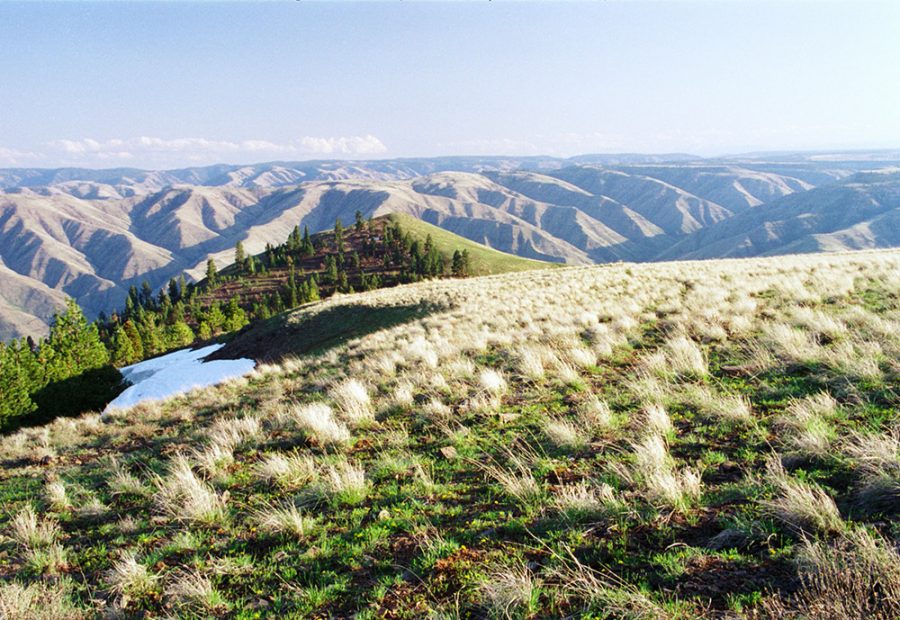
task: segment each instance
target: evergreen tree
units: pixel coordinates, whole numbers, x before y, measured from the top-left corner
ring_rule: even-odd
[[[238,266],[242,265],[246,257],[244,246],[240,240],[236,242],[235,249],[234,261]]]
[[[343,247],[343,235],[344,229],[340,218],[337,218],[335,222],[334,229],[334,235],[335,245],[338,251],[341,252]]]
[[[350,293],[354,292],[352,287],[349,282],[346,272],[342,270],[338,271],[337,287],[338,291],[342,293]]]
[[[178,321],[165,327],[163,331],[163,337],[167,348],[179,348],[189,345],[193,342],[195,337],[193,332],[189,326],[184,321]]]
[[[33,352],[23,343],[14,342],[7,346],[0,342],[0,395],[0,427],[5,426],[9,420],[29,413],[35,410],[36,406],[30,397],[30,392],[33,388],[26,369],[22,367],[22,360],[27,356],[33,358]]]
[[[88,370],[102,367],[108,363],[108,352],[100,341],[97,324],[89,324],[74,299],[68,298],[65,312],[54,316],[48,338],[40,347],[41,357],[47,371],[47,380],[54,381],[74,376]]]
[[[131,348],[133,353],[132,361],[143,360],[145,356],[143,347],[143,343],[139,332],[134,322],[130,319],[125,321],[122,327],[131,344]]]
[[[303,236],[301,244],[301,253],[305,256],[311,256],[315,253],[315,249],[311,240],[309,231],[308,226],[304,225],[304,231]]]
[[[189,293],[184,274],[182,273],[179,277],[178,283],[179,293],[179,300],[183,299],[189,296]]]
[[[148,309],[153,307],[153,289],[148,281],[144,280],[141,285],[140,302],[141,306]]]
[[[113,333],[111,345],[110,358],[111,363],[118,367],[125,366],[137,360],[132,342],[123,326],[117,325]]]
[[[198,338],[202,341],[207,341],[212,338],[212,331],[208,322],[204,321],[199,323],[198,334]]]
[[[217,280],[217,269],[214,261],[211,257],[207,262],[206,275],[207,282],[210,287],[216,286]]]
[[[218,333],[225,327],[226,317],[222,311],[218,301],[214,301],[209,308],[206,315],[206,320],[214,335]]]
[[[178,282],[173,278],[169,280],[168,287],[168,295],[172,302],[176,302],[180,301],[182,296],[183,288],[180,288]]]
[[[338,277],[338,267],[334,255],[327,255],[325,259],[323,279],[325,284],[333,285],[337,283]]]
[[[319,290],[316,276],[312,275],[308,281],[309,289],[309,301],[316,301],[320,299],[320,294]]]
[[[355,213],[355,228],[356,232],[360,232],[364,229],[365,225],[365,221],[363,218],[363,213],[358,209]]]

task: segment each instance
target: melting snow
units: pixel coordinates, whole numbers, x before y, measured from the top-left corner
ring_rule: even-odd
[[[105,413],[115,409],[125,409],[146,401],[163,399],[188,392],[193,389],[217,384],[229,379],[245,375],[254,369],[255,363],[252,359],[220,360],[203,362],[202,359],[225,345],[217,344],[194,350],[186,349],[119,369],[123,376],[132,385],[106,406]]]

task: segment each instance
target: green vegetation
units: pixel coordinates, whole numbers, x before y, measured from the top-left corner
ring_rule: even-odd
[[[0,445],[0,498],[7,510],[0,520],[0,614],[12,617],[124,617],[593,618],[895,618],[900,616],[900,556],[897,551],[899,496],[900,252],[549,270],[459,281],[436,281],[325,300],[245,332],[232,345],[267,348],[280,337],[291,344],[247,379],[100,419],[93,414],[6,436]]]
[[[431,237],[437,250],[447,256],[452,256],[454,252],[468,252],[470,275],[486,275],[549,268],[560,264],[528,259],[498,251],[459,236],[419,219],[403,214],[396,213],[385,216],[403,227],[403,229],[420,238]]]
[[[25,339],[0,346],[0,386],[5,397],[0,405],[0,428],[46,421],[58,415],[72,415],[103,407],[120,389],[121,376],[112,366],[124,366],[179,348],[237,332],[252,322],[265,321],[283,311],[339,293],[364,291],[432,278],[463,277],[488,270],[492,273],[544,265],[492,251],[409,217],[393,217],[367,221],[358,212],[352,229],[347,230],[338,219],[333,230],[314,235],[296,226],[284,244],[269,247],[259,256],[248,256],[240,240],[235,246],[235,263],[220,272],[211,258],[207,263],[205,280],[188,285],[183,277],[171,280],[167,287],[155,294],[148,283],[130,289],[125,308],[88,326],[79,308],[71,301],[66,312],[56,317],[49,339],[36,344]],[[367,317],[337,317],[346,334],[358,333]],[[276,342],[277,349],[282,352],[290,343]],[[273,359],[274,350],[259,358]],[[275,318],[271,325],[281,325],[281,319]]]

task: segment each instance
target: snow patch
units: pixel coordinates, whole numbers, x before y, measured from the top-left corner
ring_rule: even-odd
[[[105,407],[104,414],[116,410],[126,409],[146,401],[159,400],[186,393],[193,389],[215,385],[227,380],[245,375],[255,369],[255,363],[252,359],[220,360],[206,362],[202,360],[225,345],[217,344],[193,350],[185,349],[119,369],[125,380],[133,384]]]

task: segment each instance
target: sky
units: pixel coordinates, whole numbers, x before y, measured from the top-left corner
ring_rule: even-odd
[[[900,2],[678,1],[518,2],[512,0],[345,2],[277,1],[257,3],[221,2],[0,2],[0,167],[54,167],[61,166],[166,168],[217,163],[250,163],[275,160],[364,159],[450,155],[572,155],[588,153],[685,152],[707,156],[753,151],[900,148]]]

